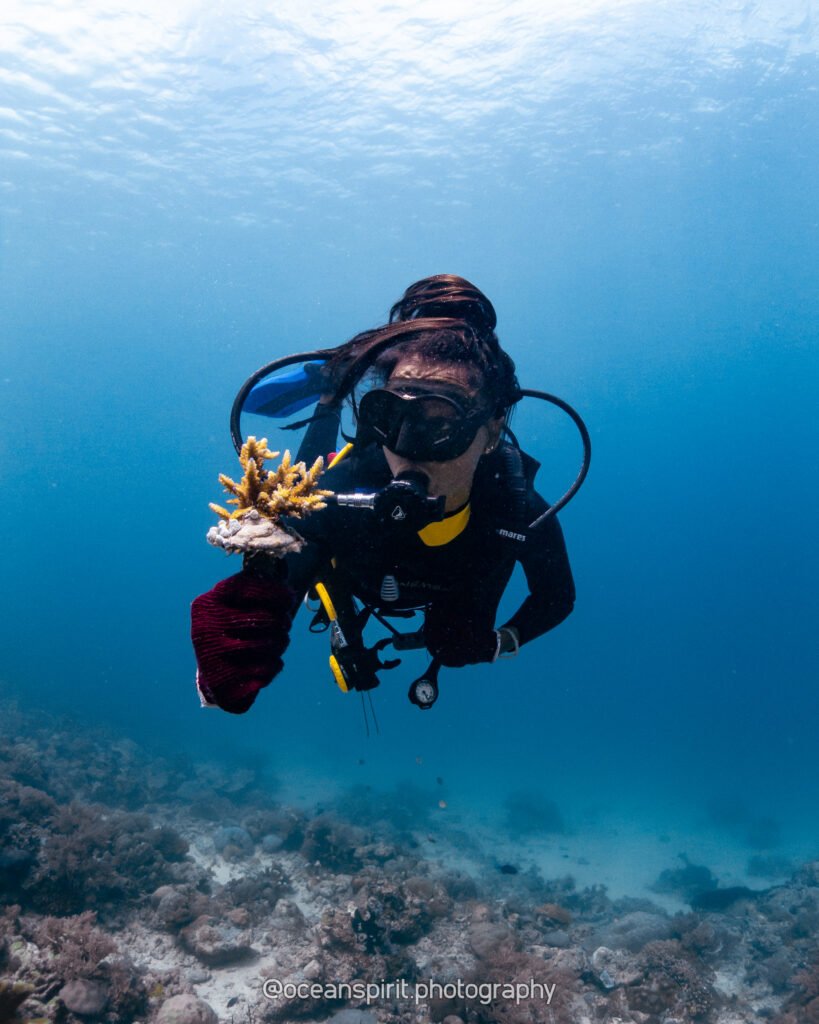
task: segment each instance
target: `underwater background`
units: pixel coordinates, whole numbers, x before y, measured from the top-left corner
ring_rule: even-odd
[[[759,851],[795,860],[819,856],[816,407],[819,306],[819,26],[811,0],[610,2],[244,3],[237,12],[217,3],[5,2],[0,23],[0,321],[4,569],[0,695],[22,707],[68,713],[77,729],[103,725],[163,754],[184,752],[229,774],[252,766],[307,801],[358,783],[395,794],[416,786],[442,812],[505,843],[504,809],[516,795],[559,810],[575,856],[605,833],[607,853],[586,874],[623,890],[649,882],[680,853],[724,867],[735,882]],[[366,737],[358,695],[340,695],[328,675],[326,638],[308,635],[304,612],[297,620],[284,672],[242,718],[199,709],[187,625],[191,599],[240,566],[204,543],[221,472],[236,475],[227,419],[234,394],[251,371],[282,354],[334,344],[381,322],[408,284],[434,272],[462,274],[487,293],[498,311],[500,339],[516,361],[522,385],[560,394],[584,415],[595,447],[589,480],[561,517],[579,593],[575,613],[510,662],[442,673],[440,703],[424,716],[406,701],[406,686],[424,664],[410,659],[374,693],[381,734]],[[581,450],[571,422],[538,403],[523,403],[512,423],[525,449],[542,461],[538,489],[554,501],[575,477]],[[517,577],[503,607],[513,609],[525,593]]]

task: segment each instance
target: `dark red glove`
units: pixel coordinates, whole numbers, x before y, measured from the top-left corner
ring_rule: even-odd
[[[191,607],[191,635],[197,659],[197,687],[204,705],[217,706],[230,713],[241,714],[251,707],[259,690],[270,683],[283,666],[282,656],[289,643],[289,632],[294,610],[294,595],[283,579],[255,574],[247,569],[222,581],[194,600]]]

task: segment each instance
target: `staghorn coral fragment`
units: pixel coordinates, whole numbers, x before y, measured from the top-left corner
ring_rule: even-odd
[[[219,481],[228,493],[235,496],[227,501],[239,507],[231,513],[211,503],[211,507],[223,518],[235,518],[256,507],[260,496],[263,492],[263,481],[268,475],[264,468],[265,460],[278,457],[279,453],[269,451],[266,437],[258,441],[251,435],[244,444],[239,457],[244,475],[238,484],[225,474],[219,474]],[[290,465],[289,451],[284,457],[282,465]]]
[[[221,547],[227,552],[263,552],[280,557],[288,553],[300,550],[304,542],[295,530],[281,523],[281,517],[301,518],[326,506],[322,498],[333,492],[318,488],[318,480],[323,470],[323,459],[318,458],[308,470],[303,462],[292,464],[289,451],[285,452],[279,467],[272,471],[264,469],[266,460],[278,457],[279,453],[268,450],[266,438],[259,440],[251,436],[246,441],[239,456],[244,475],[238,483],[221,473],[219,479],[226,491],[234,496],[226,503],[238,506],[231,512],[213,503],[209,506],[220,518],[219,523],[208,531],[207,538],[210,544]]]

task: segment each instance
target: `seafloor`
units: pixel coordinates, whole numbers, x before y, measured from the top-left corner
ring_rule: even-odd
[[[571,876],[549,877],[520,858],[500,863],[473,830],[436,813],[439,793],[406,786],[384,794],[361,786],[340,794],[322,806],[297,804],[251,769],[226,769],[158,758],[132,742],[4,706],[0,713],[0,1021],[153,1022],[164,1024],[279,1022],[499,1024],[741,1024],[808,1024],[819,1021],[819,862],[805,863],[780,884],[747,888],[723,885],[707,866],[673,858],[657,880],[657,900],[640,896],[612,898],[603,885],[579,885]],[[548,830],[549,807],[510,806],[510,824],[522,855],[535,817]],[[684,910],[668,910],[669,893]]]

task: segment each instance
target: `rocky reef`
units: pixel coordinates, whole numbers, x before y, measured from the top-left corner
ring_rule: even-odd
[[[686,861],[662,874],[657,888],[677,887],[692,909],[671,913],[646,898],[612,899],[601,885],[579,888],[571,877],[544,878],[537,869],[513,870],[441,825],[431,845],[422,811],[406,813],[407,801],[432,805],[434,796],[419,790],[393,802],[384,794],[355,790],[320,808],[295,807],[276,799],[251,769],[222,774],[212,765],[172,763],[148,754],[127,740],[92,734],[5,709],[0,743],[0,1022],[236,1024],[332,1021],[336,1024],[758,1024],[808,1024],[819,1019],[819,862],[804,864],[783,884],[735,893],[713,909],[696,909],[695,891],[724,892],[710,871]],[[524,815],[516,797],[515,822]]]

